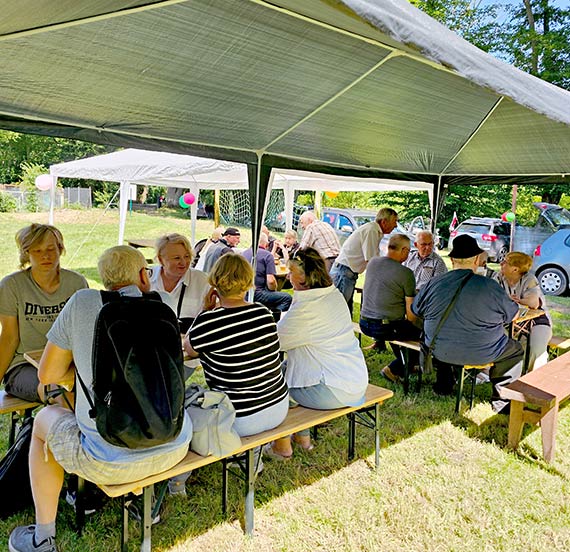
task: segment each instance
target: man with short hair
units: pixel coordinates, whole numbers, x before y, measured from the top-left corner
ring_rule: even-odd
[[[398,215],[394,209],[388,208],[383,208],[378,211],[375,220],[359,226],[348,238],[343,245],[339,255],[331,270],[331,275],[334,284],[343,295],[352,313],[354,291],[359,274],[365,271],[368,263],[372,258],[379,255],[380,242],[385,234],[391,233],[397,225]]]
[[[417,233],[414,244],[418,251],[411,251],[404,265],[413,271],[416,281],[416,288],[418,291],[432,278],[447,272],[447,268],[443,260],[434,250],[434,238],[432,233],[427,230],[422,230]]]
[[[209,273],[218,259],[225,254],[232,251],[240,243],[241,235],[239,229],[232,227],[228,227],[224,232],[218,242],[212,244],[207,251],[205,255],[203,269],[204,272]]]
[[[166,470],[178,463],[186,455],[192,434],[191,419],[185,414],[182,430],[176,438],[169,442],[148,448],[132,449],[112,445],[99,434],[95,420],[88,415],[91,408],[81,386],[77,386],[75,412],[56,405],[44,407],[35,418],[29,457],[30,479],[34,498],[36,525],[16,527],[10,535],[9,547],[12,552],[57,552],[55,541],[56,530],[55,525],[59,495],[63,484],[64,472],[72,473],[98,484],[118,484],[137,480]],[[73,381],[76,369],[88,389],[92,388],[92,351],[96,320],[103,304],[100,292],[91,288],[74,293],[47,334],[48,342],[41,360],[38,374],[41,383],[45,385]],[[150,289],[146,260],[141,252],[129,246],[116,246],[104,252],[99,261],[98,268],[106,290],[117,290],[123,296],[139,296]]]
[[[301,249],[305,249],[309,247],[315,248],[324,259],[326,264],[327,270],[330,270],[341,249],[338,237],[331,225],[323,221],[318,220],[313,211],[305,211],[299,219],[299,225],[303,229],[303,233],[299,247]]]
[[[404,234],[396,234],[390,237],[386,257],[373,257],[368,264],[363,292],[360,316],[360,326],[364,334],[374,338],[379,344],[376,348],[384,348],[384,341],[399,340],[417,340],[420,336],[420,329],[414,325],[417,317],[410,311],[415,294],[416,285],[413,272],[402,264],[407,258],[410,251],[410,239]],[[398,382],[404,374],[404,367],[399,346],[391,345],[397,358],[382,370],[382,375],[393,382]],[[411,355],[409,360],[411,367],[418,363],[418,355]]]
[[[280,313],[289,309],[293,298],[290,294],[276,290],[277,286],[275,261],[273,255],[268,251],[269,243],[268,237],[265,233],[261,233],[256,258],[255,286],[254,301],[263,304],[272,311],[277,320],[280,318]],[[243,252],[243,256],[251,263],[253,255],[252,247]]]
[[[461,235],[453,240],[453,248],[449,255],[453,265],[453,270],[441,276],[431,279],[420,291],[413,302],[412,309],[414,314],[424,319],[424,339],[427,346],[432,344],[436,330],[445,312],[461,285],[463,286],[447,318],[435,337],[433,349],[433,364],[436,369],[436,383],[433,389],[439,394],[453,394],[454,366],[479,365],[494,363],[490,370],[490,379],[493,385],[492,406],[495,412],[507,414],[510,403],[500,398],[499,389],[514,381],[521,375],[523,351],[519,342],[507,337],[505,328],[518,314],[518,305],[511,299],[497,282],[476,273],[478,255],[482,252],[474,238],[468,235]]]

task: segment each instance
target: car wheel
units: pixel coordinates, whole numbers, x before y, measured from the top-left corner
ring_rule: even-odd
[[[494,262],[498,263],[502,263],[505,259],[506,256],[508,252],[507,246],[503,246],[499,251],[495,257],[495,261]]]
[[[567,289],[568,283],[568,279],[565,273],[561,270],[557,268],[547,268],[541,271],[540,271],[537,277],[542,290],[545,294],[558,296],[563,294]]]

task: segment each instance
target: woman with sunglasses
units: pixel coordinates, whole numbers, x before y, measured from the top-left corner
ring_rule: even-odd
[[[530,326],[530,352],[528,361],[529,371],[538,368],[546,363],[548,359],[546,355],[548,344],[552,336],[552,330],[550,318],[545,308],[545,300],[536,277],[528,271],[532,268],[532,258],[527,254],[520,252],[511,252],[506,255],[505,259],[501,264],[501,272],[495,273],[494,278],[505,290],[510,297],[518,304],[534,309],[541,309],[545,310],[545,314],[528,322]]]
[[[362,405],[368,382],[367,367],[353,330],[352,320],[345,300],[342,295],[333,285],[324,260],[314,248],[298,249],[288,263],[288,277],[294,290],[292,306],[278,324],[278,332],[282,350],[287,353],[286,379],[292,399],[304,407],[325,410]],[[292,455],[291,439],[287,437],[276,441],[265,448],[266,455],[275,459],[289,459]],[[309,450],[313,449],[308,430],[297,434],[292,438],[302,449]]]

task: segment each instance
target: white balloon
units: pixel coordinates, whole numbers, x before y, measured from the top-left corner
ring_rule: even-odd
[[[35,180],[35,184],[38,189],[42,191],[46,191],[52,188],[54,181],[53,177],[48,174],[43,174],[38,176]]]

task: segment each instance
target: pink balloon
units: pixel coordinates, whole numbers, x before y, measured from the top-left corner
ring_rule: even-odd
[[[48,174],[43,174],[38,176],[35,180],[35,184],[38,189],[42,191],[46,191],[52,188],[54,181],[53,177]]]
[[[192,205],[195,201],[196,198],[195,197],[193,193],[189,192],[187,192],[182,196],[184,201],[187,205]]]

